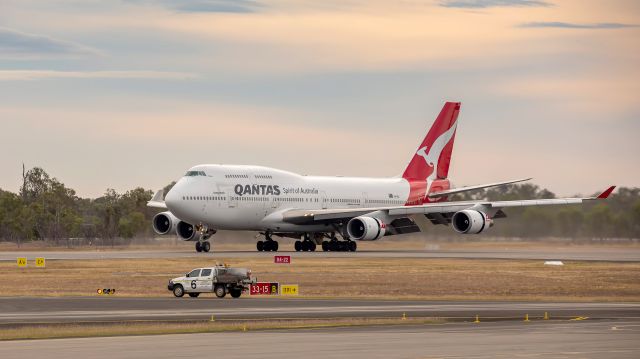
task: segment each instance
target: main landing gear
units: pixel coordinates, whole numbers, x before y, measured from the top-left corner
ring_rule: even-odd
[[[315,242],[311,239],[311,236],[307,233],[305,233],[302,241],[299,240],[295,242],[294,247],[296,251],[315,251],[317,246]]]
[[[357,242],[353,241],[346,236],[342,235],[344,240],[340,241],[336,236],[336,232],[332,232],[324,236],[330,240],[322,242],[322,250],[326,252],[328,251],[337,252],[355,252],[357,249]]]
[[[258,251],[270,251],[277,252],[279,247],[279,243],[271,238],[271,233],[267,232],[266,234],[265,232],[265,241],[260,240],[259,242],[258,240],[256,247]]]
[[[334,238],[329,241],[323,241],[322,246],[323,251],[342,252],[350,251],[351,252],[355,252],[357,249],[357,244],[355,241],[349,240],[340,241]]]

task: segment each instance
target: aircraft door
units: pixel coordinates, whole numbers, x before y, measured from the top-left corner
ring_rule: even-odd
[[[236,208],[237,206],[237,198],[235,193],[231,190],[230,189],[227,193],[227,202],[228,208]]]
[[[327,204],[328,200],[327,199],[326,192],[324,191],[320,191],[321,202],[322,204],[322,209],[326,209],[327,208]]]

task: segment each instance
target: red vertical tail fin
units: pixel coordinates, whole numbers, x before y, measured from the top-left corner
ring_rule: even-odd
[[[460,110],[460,102],[446,102],[443,108],[405,170],[402,177],[408,180],[420,180],[430,182],[439,179],[447,179],[452,153],[455,136],[458,115]]]

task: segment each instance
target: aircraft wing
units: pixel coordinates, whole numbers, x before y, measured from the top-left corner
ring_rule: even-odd
[[[506,185],[526,181],[533,179],[531,178],[522,178],[524,179],[519,179],[507,181],[485,184],[455,188],[437,192],[435,192],[428,194],[428,198],[437,198],[447,196],[453,194],[482,189],[486,188]]]
[[[338,209],[304,210],[292,209],[283,213],[283,221],[298,224],[329,223],[343,221],[352,218],[377,212],[381,212],[393,218],[399,218],[422,214],[433,220],[440,222],[446,219],[449,214],[471,208],[485,212],[490,217],[504,216],[504,213],[500,212],[501,208],[530,206],[553,205],[579,204],[586,201],[606,199],[616,187],[612,186],[596,197],[569,198],[501,201],[464,201],[433,203],[413,206],[377,207],[366,208]]]
[[[153,197],[147,204],[148,207],[167,209],[166,203],[164,201],[164,191],[162,190],[158,190]]]

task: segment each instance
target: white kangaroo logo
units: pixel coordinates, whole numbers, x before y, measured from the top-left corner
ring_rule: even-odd
[[[433,143],[427,154],[427,146],[420,148],[416,153],[416,155],[423,157],[426,163],[429,167],[433,167],[433,171],[427,178],[428,189],[430,187],[432,181],[436,178],[438,169],[438,161],[443,150],[445,146],[449,143],[455,132],[457,124],[456,122],[446,131],[437,138]]]

